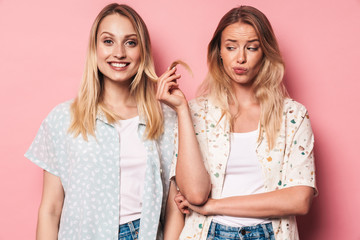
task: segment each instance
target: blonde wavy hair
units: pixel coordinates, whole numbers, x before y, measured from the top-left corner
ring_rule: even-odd
[[[263,55],[261,66],[259,72],[254,80],[252,84],[256,99],[259,101],[261,109],[260,122],[260,129],[258,141],[260,141],[263,132],[265,132],[270,150],[274,147],[276,138],[280,129],[282,118],[283,103],[288,94],[283,83],[283,79],[285,67],[276,38],[270,23],[264,14],[256,8],[249,6],[242,6],[233,9],[226,13],[220,21],[208,46],[208,53],[207,58],[209,70],[207,77],[200,87],[201,94],[208,94],[211,99],[222,109],[222,117],[226,117],[229,120],[231,131],[233,128],[235,116],[231,116],[229,105],[232,103],[238,106],[238,102],[232,89],[231,79],[226,73],[220,56],[221,40],[221,36],[224,29],[228,26],[234,23],[240,22],[251,25],[255,30],[259,39]]]
[[[85,68],[81,85],[77,96],[71,106],[72,121],[68,131],[76,137],[81,134],[84,139],[88,140],[88,134],[95,136],[96,119],[99,109],[104,113],[109,123],[113,123],[120,118],[113,112],[106,107],[102,100],[103,89],[104,85],[103,80],[103,76],[97,66],[96,48],[97,44],[97,34],[100,23],[106,16],[114,14],[119,14],[128,18],[131,22],[137,34],[141,51],[141,58],[138,70],[132,81],[130,88],[130,92],[135,98],[139,114],[145,118],[147,122],[145,133],[146,139],[157,139],[163,132],[163,116],[160,104],[155,97],[157,74],[156,76],[152,55],[150,37],[145,23],[136,11],[127,5],[113,3],[104,7],[95,20],[91,28]]]

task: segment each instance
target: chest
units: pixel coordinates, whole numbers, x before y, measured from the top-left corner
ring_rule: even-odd
[[[260,170],[260,166],[259,162],[257,158],[256,151],[257,139],[258,131],[251,131],[253,132],[241,133],[231,133],[230,150],[228,161],[227,160],[226,174],[227,178],[229,175],[238,176],[243,176]]]
[[[233,148],[253,149],[250,151],[244,151],[251,155],[253,160],[252,165],[245,166],[238,162],[235,171],[245,171],[246,167],[250,167],[259,168],[264,181],[265,191],[273,190],[277,185],[278,179],[282,179],[282,173],[286,165],[286,154],[285,154],[287,146],[285,135],[285,130],[283,127],[281,130],[274,149],[270,150],[268,148],[266,137],[262,135],[259,142],[257,142],[251,146],[249,146],[250,142],[244,142],[236,146],[231,143],[231,134],[228,127],[223,122],[217,123],[210,119],[206,119],[204,123],[207,133],[197,137],[203,138],[201,142],[205,143],[206,147],[202,151],[206,161],[205,165],[210,175],[213,184],[212,197],[216,198],[221,196],[225,175],[228,174],[227,169],[228,164],[232,165],[233,161],[229,161],[232,147]],[[237,156],[237,158],[241,158],[245,155]]]
[[[252,104],[251,106],[244,108],[244,107],[240,109],[238,108],[230,107],[230,112],[233,117],[233,124],[232,131],[236,133],[243,133],[252,131],[258,128],[258,126],[260,118],[260,106],[256,104]]]

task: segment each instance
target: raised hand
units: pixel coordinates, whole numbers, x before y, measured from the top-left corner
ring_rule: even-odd
[[[160,101],[166,104],[172,108],[177,112],[178,112],[180,108],[187,107],[187,101],[185,96],[179,88],[179,84],[177,82],[178,78],[179,80],[181,76],[180,74],[176,74],[176,67],[171,68],[173,69],[168,69],[158,80],[156,98]]]

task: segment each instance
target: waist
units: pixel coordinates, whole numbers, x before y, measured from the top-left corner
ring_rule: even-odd
[[[271,223],[271,220],[270,220],[266,218],[248,218],[236,217],[221,215],[215,215],[212,220],[214,223],[218,223],[226,226],[237,227],[253,226],[261,224]]]
[[[131,221],[120,225],[119,228],[119,237],[124,237],[130,235],[137,236],[139,232],[140,224],[140,219],[136,219],[138,220]]]
[[[242,238],[268,237],[274,236],[274,235],[273,229],[271,221],[270,223],[259,224],[251,226],[235,227],[225,225],[214,222],[211,222],[211,224],[208,233],[209,236],[214,235],[218,236],[222,236],[223,235],[228,237],[231,236],[236,239],[241,237]]]

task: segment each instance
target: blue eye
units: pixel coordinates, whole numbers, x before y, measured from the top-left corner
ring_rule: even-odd
[[[128,41],[124,44],[127,45],[131,47],[137,46],[137,41],[131,40]]]
[[[111,40],[104,40],[103,42],[106,44],[112,44],[114,42]]]

